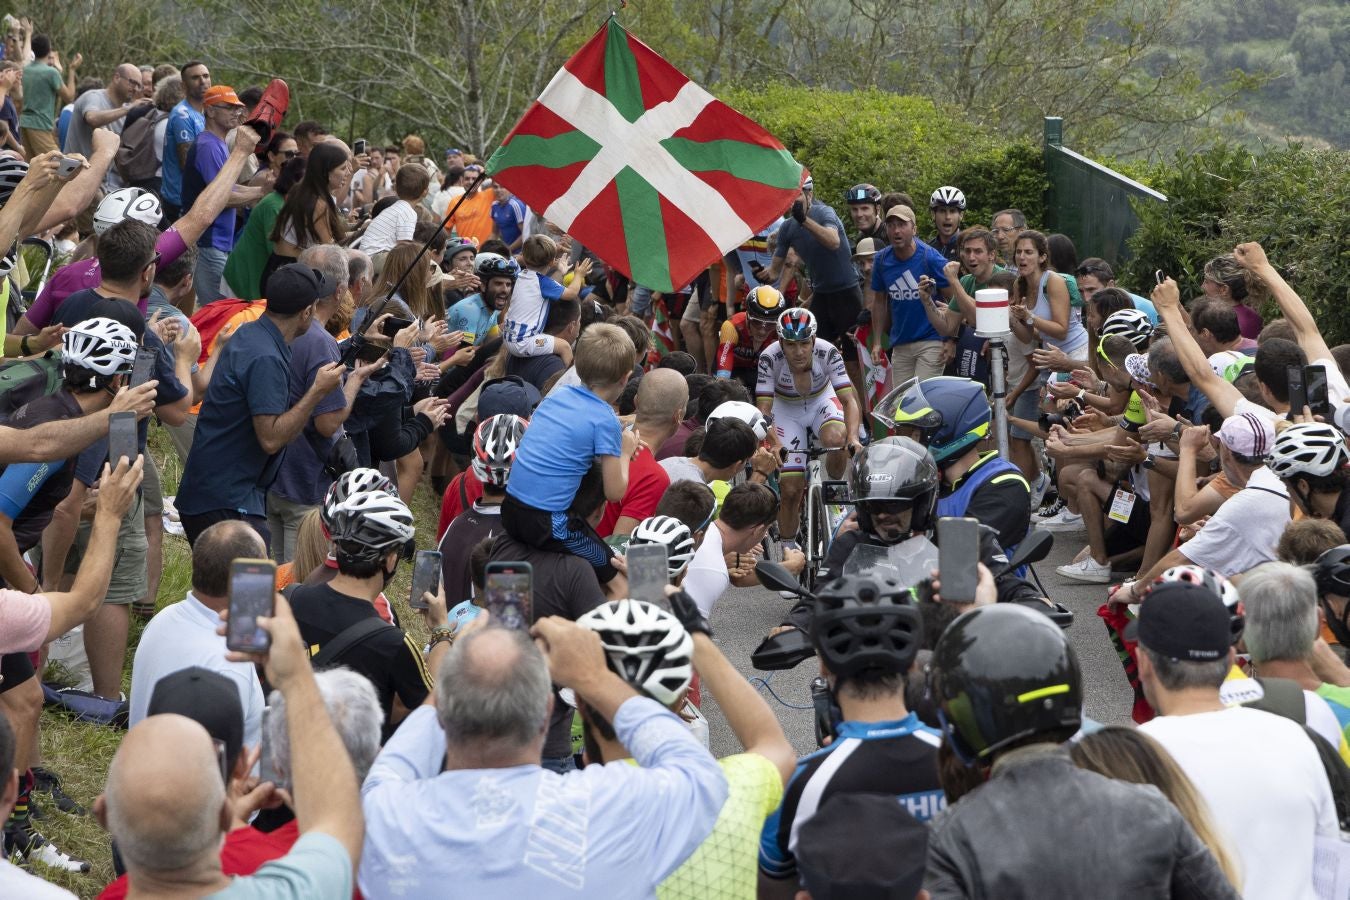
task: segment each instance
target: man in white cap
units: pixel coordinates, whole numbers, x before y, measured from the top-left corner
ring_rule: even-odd
[[[1284,485],[1263,463],[1275,440],[1274,428],[1264,418],[1252,413],[1239,413],[1224,420],[1217,437],[1218,454],[1224,476],[1240,490],[1220,506],[1193,538],[1166,554],[1148,571],[1124,585],[1114,599],[1120,602],[1137,602],[1135,586],[1145,587],[1167,568],[1192,562],[1227,576],[1246,571],[1275,558],[1275,548],[1284,529],[1290,520],[1289,497]]]

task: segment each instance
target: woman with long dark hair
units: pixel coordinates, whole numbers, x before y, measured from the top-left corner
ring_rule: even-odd
[[[273,243],[270,236],[288,193],[302,179],[306,169],[306,159],[296,156],[284,161],[278,170],[278,175],[272,191],[253,208],[234,248],[229,255],[224,272],[224,277],[234,296],[252,301],[260,299],[266,282],[265,274],[270,274],[268,266],[273,256]]]
[[[303,250],[317,244],[340,243],[346,233],[346,224],[334,198],[349,181],[352,175],[351,156],[344,145],[326,142],[315,145],[309,153],[304,178],[290,190],[270,233],[273,249],[262,276],[262,285],[276,268],[296,260]]]

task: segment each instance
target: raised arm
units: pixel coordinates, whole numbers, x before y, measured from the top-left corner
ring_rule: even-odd
[[[1331,351],[1319,329],[1312,314],[1304,302],[1269,261],[1261,245],[1255,241],[1237,245],[1233,254],[1240,265],[1259,278],[1268,286],[1284,317],[1294,329],[1297,341],[1309,360],[1332,359]]]
[[[1160,317],[1167,327],[1167,333],[1191,384],[1202,391],[1209,399],[1216,410],[1225,418],[1231,416],[1237,403],[1243,399],[1242,394],[1231,384],[1216,374],[1210,366],[1207,358],[1188,328],[1180,302],[1178,286],[1174,279],[1169,279],[1155,287],[1151,296]]]
[[[75,217],[93,201],[112,163],[120,142],[120,137],[107,129],[94,129],[92,136],[93,154],[88,161],[88,166],[79,172],[76,177],[62,188],[56,199],[46,211],[39,223],[30,233],[41,233]]]
[[[235,144],[228,158],[216,176],[199,195],[193,205],[174,225],[184,243],[190,246],[196,242],[231,200],[233,187],[259,140],[257,133],[249,126],[240,126],[236,132]]]

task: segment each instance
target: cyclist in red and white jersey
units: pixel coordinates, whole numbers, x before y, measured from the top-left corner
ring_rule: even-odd
[[[778,318],[788,307],[783,294],[772,286],[760,285],[750,291],[746,299],[746,310],[734,315],[721,325],[715,370],[718,378],[736,378],[752,391],[756,388],[758,359],[761,353],[777,340],[776,325]]]
[[[781,502],[779,516],[780,535],[795,535],[805,486],[804,478],[810,435],[814,435],[822,446],[834,451],[827,456],[826,467],[831,478],[842,478],[848,460],[845,447],[852,451],[862,447],[858,439],[861,411],[839,349],[817,336],[816,319],[810,311],[801,308],[787,310],[779,318],[777,327],[778,341],[760,354],[755,400],[762,411],[772,415],[776,439],[787,455],[780,476]]]

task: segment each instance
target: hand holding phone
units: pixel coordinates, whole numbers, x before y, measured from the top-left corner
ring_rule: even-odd
[[[495,562],[487,564],[485,586],[486,607],[494,625],[515,630],[528,630],[533,622],[532,597],[532,568],[527,562]]]
[[[149,381],[154,369],[157,354],[153,351],[143,347],[138,350],[128,387],[136,388]]]
[[[421,550],[416,553],[410,591],[409,606],[414,609],[421,610],[429,609],[429,605],[424,599],[424,594],[436,594],[441,588],[442,564],[442,553],[435,550]]]
[[[1313,415],[1329,420],[1331,415],[1331,411],[1326,367],[1321,365],[1310,365],[1303,368],[1303,379],[1307,405]]]
[[[66,180],[72,176],[84,165],[80,159],[62,156],[58,164],[57,175],[59,179]]]
[[[979,576],[977,567],[979,562],[979,521],[971,518],[945,517],[938,520],[939,577],[940,585],[939,596],[943,602],[965,604],[975,602]]]
[[[226,633],[226,648],[233,651],[251,653],[265,653],[271,648],[271,635],[257,623],[259,617],[271,618],[275,610],[275,586],[276,566],[271,560],[237,559],[231,563],[229,589],[229,612]]]
[[[112,469],[116,469],[120,460],[124,457],[129,465],[134,464],[139,453],[139,439],[136,413],[132,412],[120,412],[109,415],[108,461]]]
[[[356,139],[353,144],[353,154],[359,156],[367,153],[368,143],[367,139]]]
[[[1304,378],[1305,368],[1298,366],[1287,366],[1286,370],[1288,383],[1288,400],[1290,407],[1289,414],[1291,418],[1302,415],[1309,400]]]
[[[645,543],[628,546],[626,551],[627,573],[630,597],[656,605],[669,611],[669,603],[665,595],[665,588],[669,583],[668,550],[664,544]]]

